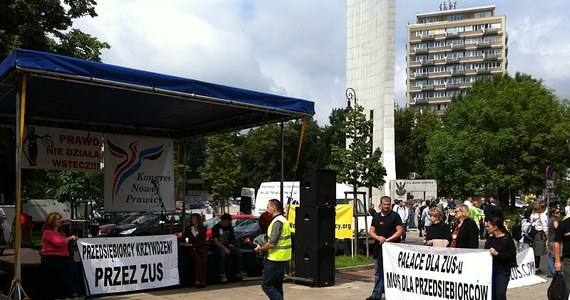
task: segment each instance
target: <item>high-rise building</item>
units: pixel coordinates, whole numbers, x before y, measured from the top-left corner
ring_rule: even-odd
[[[452,9],[420,14],[416,14],[416,24],[407,25],[407,105],[415,111],[423,111],[427,110],[443,113],[454,96],[465,94],[475,81],[504,74],[507,68],[507,47],[506,16],[496,16],[495,5],[462,9]]]
[[[396,178],[395,163],[394,108],[395,41],[396,0],[347,0],[347,58],[346,67],[347,87],[354,89],[358,105],[363,106],[368,117],[373,120],[373,131],[372,135],[373,149],[380,148],[382,152],[382,163],[388,173],[384,178],[386,182],[385,186],[379,189],[373,189],[370,197],[377,202],[379,197],[389,193],[388,186],[389,181]]]

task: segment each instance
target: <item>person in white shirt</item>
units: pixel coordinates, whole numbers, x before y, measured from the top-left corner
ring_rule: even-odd
[[[569,218],[570,216],[570,198],[568,198],[567,201],[567,205],[565,207],[564,212],[565,214],[564,219]]]
[[[548,230],[548,218],[545,212],[547,207],[546,201],[542,200],[533,206],[533,211],[530,217],[531,226],[535,229],[532,232],[532,229],[530,235],[532,239],[532,247],[534,251],[535,259],[535,274],[540,275],[545,273],[539,269],[541,256],[547,255],[547,248],[546,243],[549,237]]]
[[[401,238],[401,242],[404,242],[406,239],[406,234],[409,217],[409,211],[407,207],[406,202],[405,200],[400,200],[398,204],[395,206],[394,210],[400,217],[402,221],[403,225],[403,230],[404,228],[403,234]]]

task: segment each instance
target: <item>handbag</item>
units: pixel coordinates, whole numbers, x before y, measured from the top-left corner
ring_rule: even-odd
[[[548,300],[564,300],[568,299],[568,292],[565,287],[564,280],[563,276],[561,272],[556,272],[553,277],[552,281],[547,291]]]

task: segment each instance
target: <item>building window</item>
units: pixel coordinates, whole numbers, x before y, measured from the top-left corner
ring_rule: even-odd
[[[455,21],[462,20],[464,19],[464,15],[451,15],[447,17],[447,20],[450,21]]]
[[[478,12],[474,14],[474,18],[487,18],[492,16],[492,13],[489,11],[485,12]]]

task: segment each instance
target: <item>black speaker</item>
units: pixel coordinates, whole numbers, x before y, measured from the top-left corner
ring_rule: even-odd
[[[311,285],[315,287],[331,286],[335,285],[335,264],[334,247],[320,247],[320,248],[300,246],[295,246],[295,276],[312,280]]]
[[[335,236],[335,219],[336,211],[334,207],[297,207],[295,213],[295,243],[298,245],[313,247],[334,246]]]
[[[243,214],[251,214],[252,199],[248,196],[241,196],[240,205],[240,212]]]
[[[300,184],[300,206],[307,207],[328,207],[336,205],[336,172],[332,170],[327,170],[323,169],[310,172],[302,176]]]

